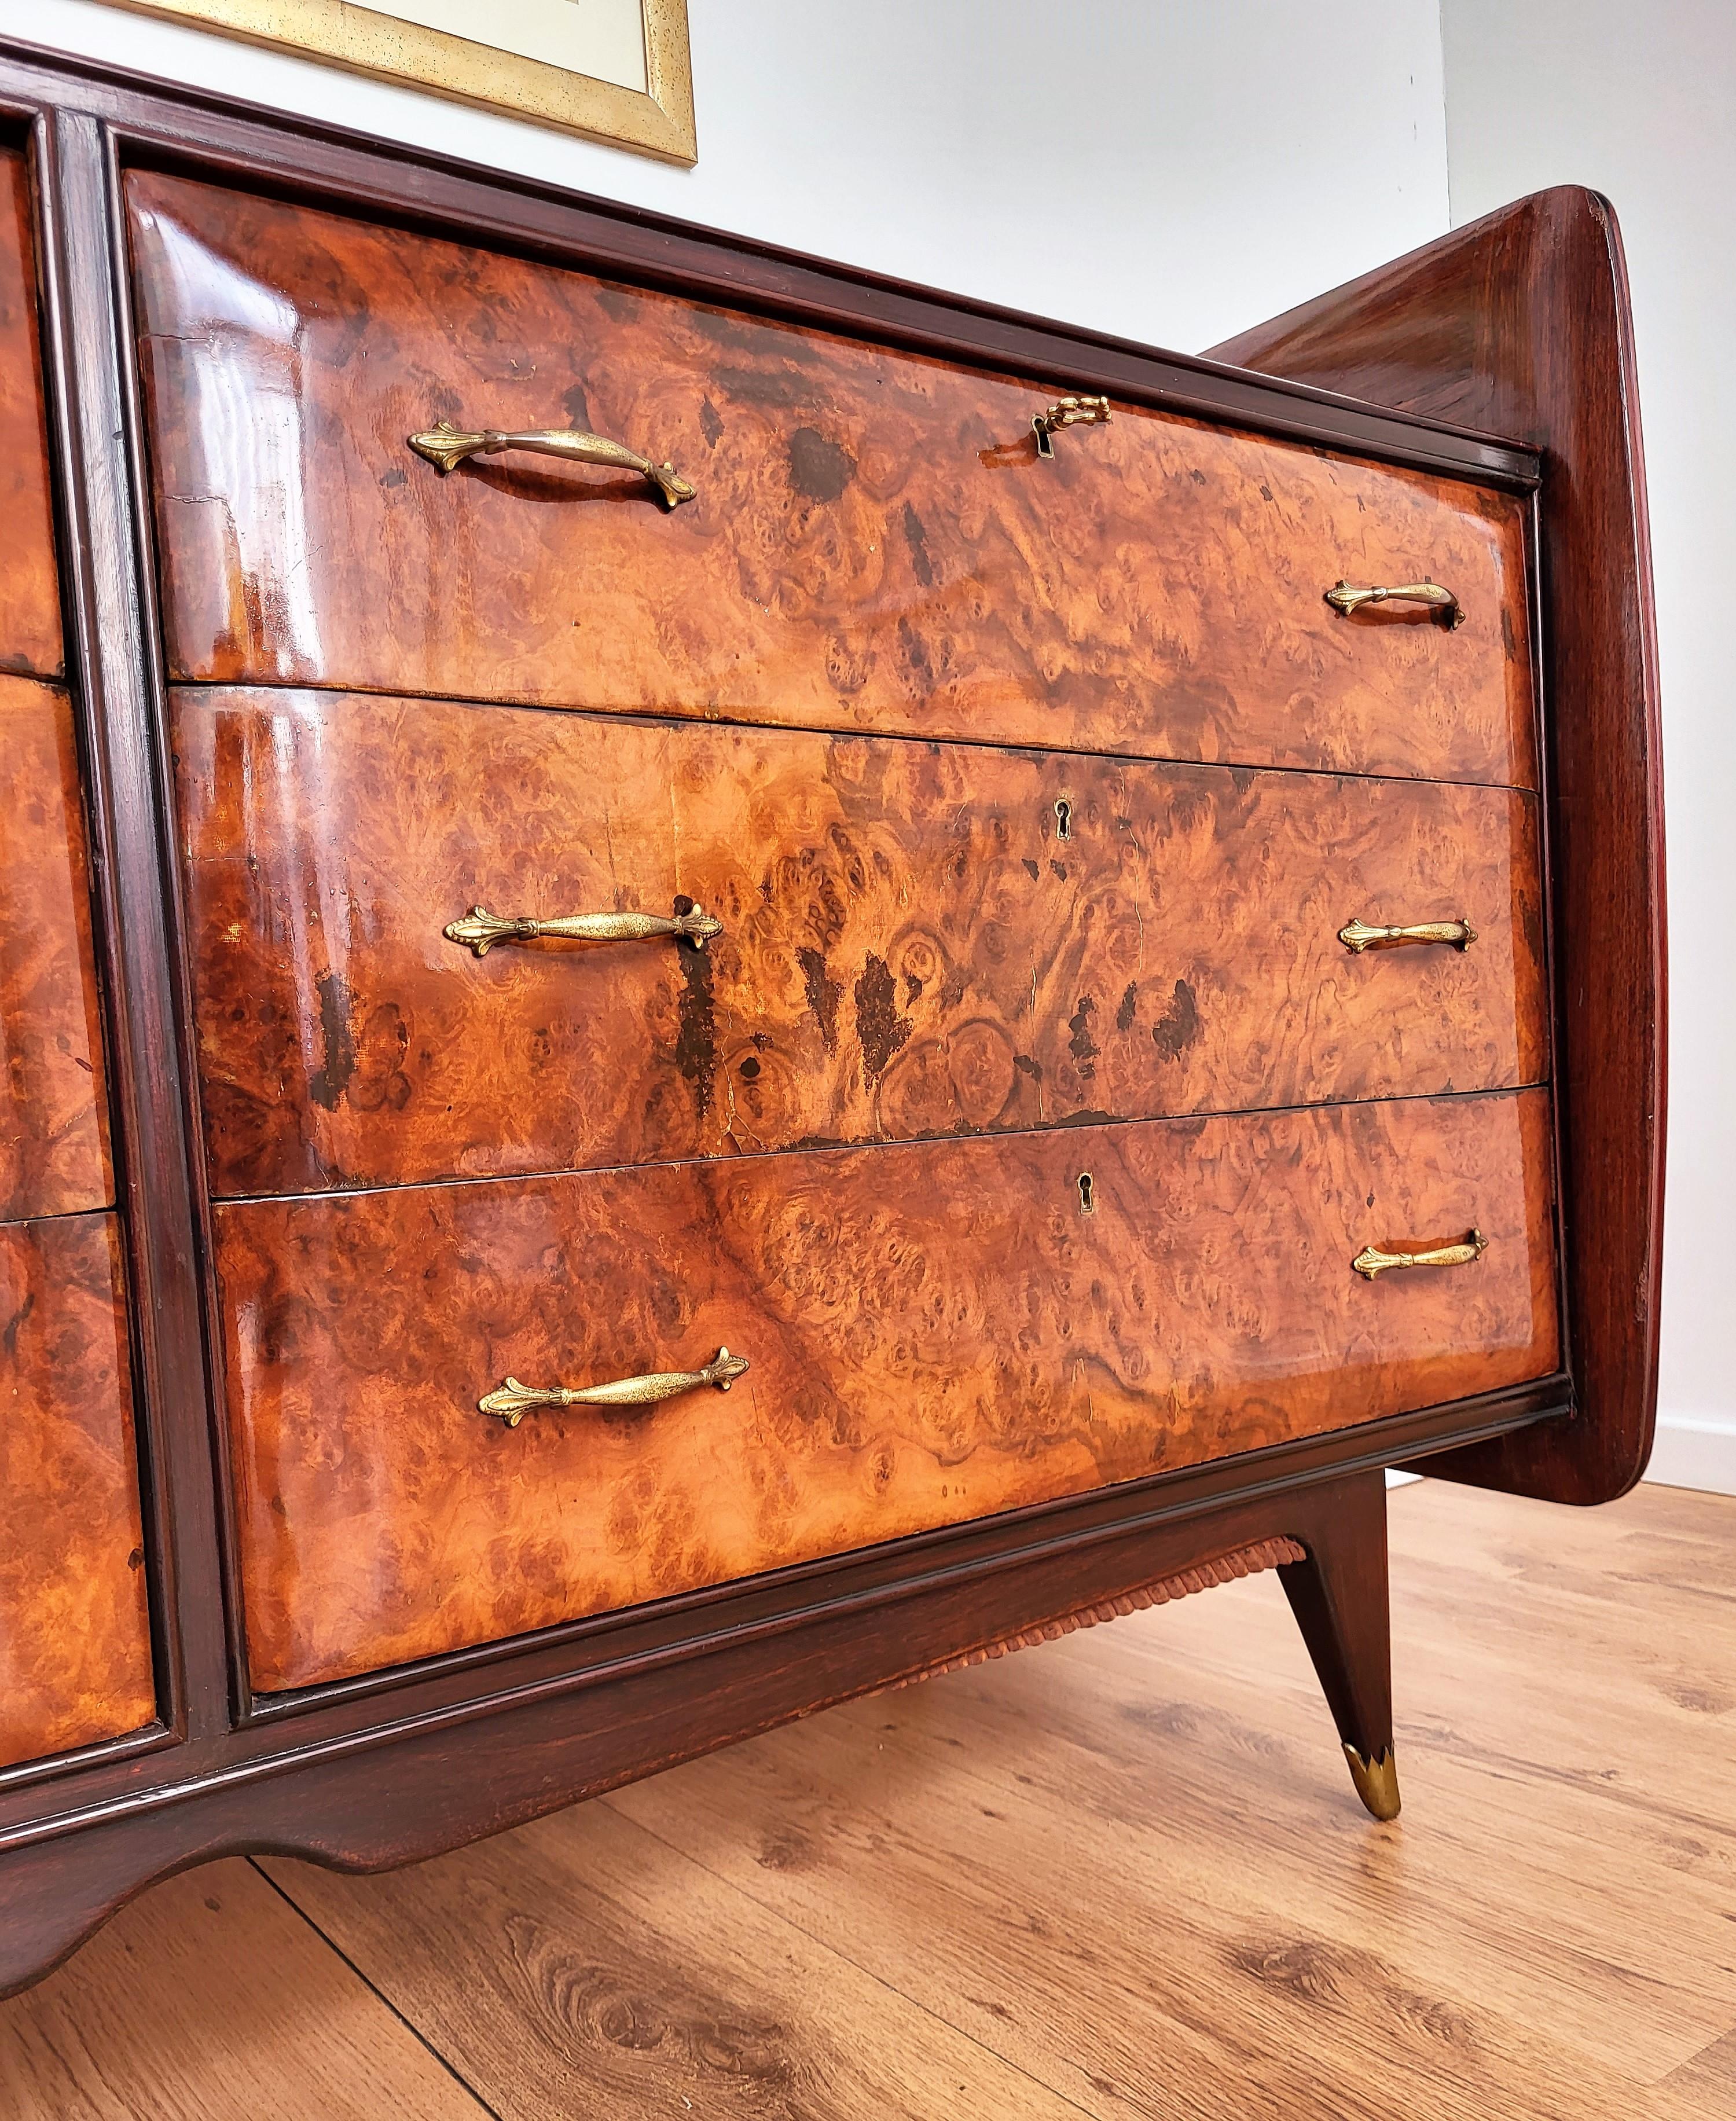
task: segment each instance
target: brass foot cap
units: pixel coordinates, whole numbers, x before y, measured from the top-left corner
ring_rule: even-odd
[[[1347,1743],[1343,1748],[1356,1788],[1367,1810],[1378,1820],[1388,1821],[1398,1817],[1402,1806],[1393,1750],[1389,1746],[1370,1760]]]

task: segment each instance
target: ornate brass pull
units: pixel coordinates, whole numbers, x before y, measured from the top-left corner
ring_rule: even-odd
[[[696,904],[687,911],[666,917],[628,912],[581,915],[544,920],[496,916],[478,904],[469,914],[447,925],[443,932],[449,939],[473,949],[479,959],[499,942],[552,938],[600,942],[676,937],[702,950],[706,941],[723,933],[723,924]]]
[[[460,431],[443,418],[431,430],[409,436],[408,445],[446,474],[469,457],[518,450],[568,460],[636,471],[653,485],[667,510],[697,497],[695,488],[676,473],[670,463],[656,464],[618,443],[583,431]]]
[[[1356,918],[1338,931],[1338,939],[1352,953],[1360,953],[1375,944],[1440,944],[1450,945],[1463,952],[1477,939],[1477,931],[1467,921],[1462,919],[1408,925],[1386,926],[1370,925]]]
[[[1055,401],[1043,412],[1034,416],[1032,422],[1038,456],[1047,459],[1053,457],[1052,436],[1057,431],[1076,424],[1108,424],[1111,417],[1108,399],[1104,396],[1069,395]]]
[[[1449,1266],[1471,1263],[1479,1258],[1487,1247],[1487,1240],[1474,1228],[1463,1242],[1432,1249],[1412,1252],[1388,1252],[1366,1247],[1351,1262],[1353,1269],[1372,1282],[1380,1273],[1391,1270],[1430,1266]]]
[[[508,1428],[516,1428],[526,1413],[543,1406],[566,1407],[576,1405],[614,1406],[651,1405],[709,1384],[725,1392],[751,1366],[747,1359],[721,1346],[715,1359],[695,1372],[651,1373],[586,1387],[532,1388],[509,1375],[502,1387],[483,1396],[477,1404],[483,1413],[501,1418]]]
[[[1463,624],[1466,614],[1454,592],[1431,581],[1389,586],[1356,586],[1342,580],[1323,594],[1326,602],[1342,614],[1348,616],[1364,606],[1392,601],[1417,603],[1430,607],[1434,622],[1449,631]]]

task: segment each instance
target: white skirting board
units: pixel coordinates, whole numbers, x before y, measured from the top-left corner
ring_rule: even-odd
[[[1736,1495],[1736,1415],[1691,1415],[1660,1413],[1658,1417],[1655,1444],[1645,1478],[1660,1484]]]
[[[1653,1454],[1645,1478],[1659,1484],[1736,1496],[1736,1416],[1691,1416],[1659,1414]],[[1385,1476],[1389,1489],[1421,1476],[1389,1468]]]

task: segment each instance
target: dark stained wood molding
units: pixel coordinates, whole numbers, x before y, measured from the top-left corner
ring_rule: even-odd
[[[1545,471],[1538,499],[1551,857],[1569,1343],[1579,1417],[1573,1433],[1543,1432],[1442,1458],[1430,1472],[1556,1500],[1593,1504],[1623,1494],[1641,1475],[1650,1452],[1656,1396],[1666,1084],[1665,891],[1657,647],[1631,310],[1619,231],[1608,201],[1581,188],[1560,187],[1520,202],[1213,349],[1216,357],[1524,438],[1541,451]]]

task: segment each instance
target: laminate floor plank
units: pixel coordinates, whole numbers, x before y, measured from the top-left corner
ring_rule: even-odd
[[[392,2115],[419,2121],[486,2121],[487,2110],[246,1861],[232,1859],[166,1881],[126,1909],[69,1961],[35,1987],[0,2003],[0,2114],[10,2121],[378,2121]]]
[[[712,2121],[884,2121],[889,2115],[980,2121],[1076,2121],[1076,2109],[996,2054],[607,1807],[595,1804],[385,1877],[345,1877],[279,1858],[264,1867],[286,1892],[449,2058],[504,2121],[540,2121],[571,2113],[628,2121],[692,2113]]]
[[[1736,2114],[1736,2032],[1732,2033],[1687,2063],[1667,2080],[1667,2088],[1684,2100],[1693,2103],[1695,2112],[1724,2116]]]
[[[1307,2004],[1281,2035],[1291,2055],[1317,2051],[1342,2085],[1386,2088],[1396,2110],[1420,2114],[1419,2087],[1437,2083],[1443,2111],[1575,2115],[1675,2110],[1668,2095],[1641,2095],[1734,2021],[1736,1807],[1706,1710],[1619,1676],[1661,1638],[1715,1712],[1723,1674],[1736,1671],[1736,1625],[1718,1635],[1687,1625],[1696,1594],[1729,1552],[1736,1508],[1712,1499],[1704,1555],[1678,1539],[1669,1569],[1654,1569],[1626,1526],[1685,1513],[1648,1489],[1613,1511],[1572,1517],[1577,1533],[1594,1527],[1662,1585],[1652,1605],[1623,1596],[1592,1657],[1547,1610],[1480,1615],[1453,1576],[1488,1566],[1487,1543],[1460,1542],[1460,1519],[1492,1522],[1540,1578],[1554,1576],[1554,1529],[1573,1515],[1428,1483],[1393,1498],[1400,1697],[1427,1704],[1427,1721],[1399,1724],[1408,1825],[1373,1829],[1354,1807],[1323,1710],[1276,1585],[1239,1585],[824,1718],[608,1800],[830,1936],[842,1909],[936,2007],[972,2024],[973,1951],[1001,1901],[1033,1899],[1063,1941],[1020,1972],[1016,1999],[1034,2049],[1071,2058],[1076,2075],[1116,2079],[1100,2042],[1125,2039],[1148,2072],[1179,1996],[1215,1997],[1220,2025],[1270,2004],[1274,1986]],[[1070,1993],[1118,1937],[1146,1982],[1080,2019]],[[1708,1788],[1682,1803],[1675,1727],[1704,1754]],[[945,1949],[927,1951],[926,1928],[899,1916],[946,1896]],[[1491,1688],[1489,1665],[1511,1650],[1519,1666]],[[1174,2098],[1173,2085],[1134,2079],[1141,2097]],[[1538,1719],[1552,1725],[1551,1741],[1532,1757]],[[1210,2111],[1245,2111],[1245,2089]]]

